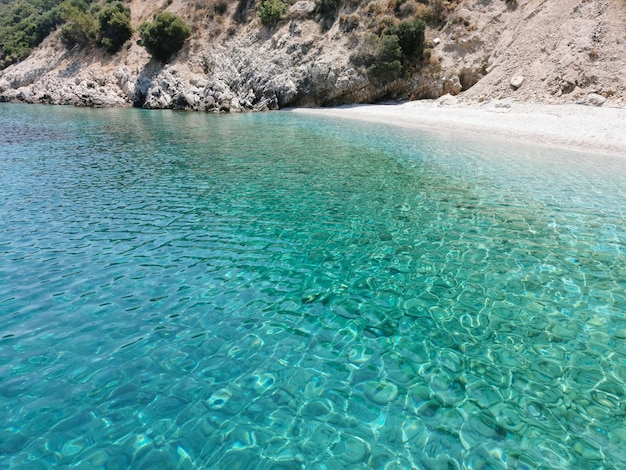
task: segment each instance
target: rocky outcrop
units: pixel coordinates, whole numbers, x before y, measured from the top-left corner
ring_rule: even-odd
[[[66,50],[55,32],[27,59],[0,72],[0,100],[101,107],[130,106],[221,112],[275,109],[290,106],[322,106],[349,103],[368,103],[390,99],[436,98],[448,94],[475,101],[509,98],[524,101],[572,102],[619,105],[626,99],[624,81],[626,74],[623,40],[616,32],[626,12],[618,11],[605,0],[591,0],[582,5],[575,1],[520,0],[516,3],[475,0],[460,3],[448,16],[443,28],[427,30],[428,60],[413,73],[398,80],[387,81],[371,78],[365,69],[354,65],[349,58],[369,34],[366,26],[374,21],[365,9],[345,6],[352,25],[358,24],[361,29],[343,28],[339,15],[329,21],[316,16],[314,1],[300,0],[291,6],[283,20],[269,30],[254,17],[245,21],[235,20],[234,3],[222,20],[214,18],[209,25],[196,23],[196,34],[167,66],[153,60],[135,39],[113,58],[98,50]],[[130,0],[135,25],[152,15],[151,6],[140,0]],[[168,8],[188,18],[192,13],[188,2],[173,0]]]
[[[232,112],[275,109],[290,106],[317,106],[374,102],[386,99],[435,98],[445,93],[459,93],[458,79],[440,76],[438,64],[424,66],[423,71],[390,81],[371,79],[366,68],[352,64],[349,57],[369,33],[362,14],[363,23],[360,31],[341,27],[339,16],[323,18],[315,14],[316,2],[309,0],[300,0],[291,5],[283,19],[271,28],[264,27],[251,11],[252,3],[245,4],[246,14],[236,12],[234,3],[218,20],[208,6],[209,21],[194,12],[189,2],[173,0],[167,8],[194,24],[196,33],[179,54],[167,66],[152,60],[136,39],[112,58],[98,50],[68,51],[60,42],[56,33],[49,38],[26,60],[0,72],[0,100],[84,106],[137,106],[147,108],[185,109],[212,112]],[[130,6],[135,26],[150,16],[155,8],[139,0],[130,0]],[[352,13],[353,27],[362,20],[356,21]]]
[[[193,42],[174,60],[166,65],[151,59],[139,45],[132,44],[113,60],[100,51],[66,51],[56,38],[52,37],[29,59],[5,70],[0,79],[0,99],[6,101],[20,101],[32,103],[69,104],[80,106],[134,106],[148,108],[192,110],[211,112],[233,112],[276,109],[291,106],[317,106],[373,102],[386,99],[431,98],[456,90],[454,81],[420,74],[383,84],[370,80],[366,70],[356,68],[349,60],[347,37],[320,34],[320,24],[312,15],[314,2],[301,1],[292,6],[293,17],[273,30],[249,28],[247,32],[201,47],[202,37]]]
[[[102,58],[84,53],[65,49],[59,42],[57,36],[51,36],[27,60],[9,67],[0,74],[0,101],[16,101],[30,103],[55,104],[97,107],[113,107],[128,106],[132,104],[128,92],[132,90],[128,83],[134,78],[129,75],[125,77],[116,73],[102,73],[102,66],[106,65]],[[98,66],[88,65],[95,61]]]
[[[70,62],[68,53],[59,55],[55,60],[35,55],[24,62],[6,70],[0,78],[0,100],[53,104],[68,104],[80,106],[140,106],[146,108],[185,109],[214,112],[235,112],[245,110],[265,110],[297,105],[316,105],[373,100],[379,93],[364,74],[359,72],[346,61],[331,61],[318,56],[309,58],[306,44],[290,41],[288,37],[281,40],[286,44],[277,44],[274,38],[268,39],[264,45],[254,47],[244,44],[215,45],[210,50],[163,65],[146,57],[141,58],[140,66],[132,60],[126,60],[117,67],[105,67],[91,54],[79,54]],[[74,67],[72,63],[88,64]]]

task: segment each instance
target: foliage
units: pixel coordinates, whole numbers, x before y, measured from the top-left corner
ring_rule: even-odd
[[[344,32],[350,32],[354,30],[359,26],[360,22],[360,18],[358,14],[341,14],[339,21],[340,30]]]
[[[227,12],[229,3],[228,4],[228,0],[217,0],[213,6],[213,9],[216,15],[223,15]]]
[[[258,8],[257,13],[261,21],[264,25],[269,27],[273,25],[286,13],[287,9],[287,5],[281,0],[264,0]]]
[[[324,17],[334,16],[337,11],[341,5],[341,0],[316,0],[316,7],[315,11]]]
[[[86,46],[90,44],[95,40],[98,30],[98,22],[90,10],[90,5],[84,0],[65,0],[60,6],[61,16],[65,23],[61,30],[61,40],[67,47],[82,46]]]
[[[426,24],[420,19],[403,21],[388,30],[386,34],[393,36],[397,36],[402,53],[403,58],[403,62],[407,63],[423,57],[425,38],[425,32]]]
[[[131,13],[129,8],[119,2],[115,2],[106,6],[98,15],[99,25],[99,34],[100,44],[110,53],[114,53],[118,51],[127,40],[131,38],[133,31],[130,23]]]
[[[399,23],[396,17],[391,15],[386,14],[382,14],[377,16],[370,18],[367,26],[369,30],[379,36],[386,32],[389,28],[393,27]]]
[[[33,48],[38,45],[62,22],[59,7],[61,0],[0,0],[0,70],[27,57]]]
[[[357,66],[366,68],[372,78],[379,81],[390,81],[399,77],[403,71],[402,60],[402,51],[399,44],[399,38],[395,35],[384,35],[380,37],[375,34],[371,34],[364,38],[358,51],[351,55],[350,59],[353,64]]]
[[[359,50],[349,58],[357,66],[366,67],[372,78],[381,81],[390,81],[399,78],[406,69],[417,60],[421,60],[424,54],[424,37],[425,23],[420,19],[401,22],[388,28],[382,35],[372,34],[363,41]]]
[[[60,37],[62,42],[69,47],[79,46],[84,47],[98,43],[111,53],[116,52],[132,34],[130,23],[130,10],[120,2],[108,0],[103,8],[91,0],[0,0],[0,69],[26,58],[34,48],[38,45],[56,28],[61,25]]]
[[[402,71],[402,52],[398,35],[389,34],[381,37],[378,47],[375,63],[370,71],[375,78],[390,80],[398,78]]]
[[[184,43],[191,35],[191,28],[178,16],[168,12],[164,12],[157,15],[153,22],[148,22],[142,23],[139,27],[139,31],[141,39],[143,45],[153,57],[160,61],[165,62],[174,54],[178,52],[182,47]]]
[[[69,47],[79,46],[86,47],[97,43],[110,53],[116,53],[132,35],[133,30],[130,24],[131,13],[129,8],[117,1],[109,2],[102,8],[97,4],[91,4],[84,0],[66,0],[60,5],[61,15],[65,22],[61,30],[60,36],[63,43]]]

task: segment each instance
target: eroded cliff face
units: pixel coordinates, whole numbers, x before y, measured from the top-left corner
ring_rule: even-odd
[[[626,106],[626,3],[620,0],[521,0],[515,1],[475,0],[464,2],[449,19],[448,23],[441,33],[446,38],[443,42],[442,68],[454,71],[464,85],[463,98],[471,100],[488,100],[507,98],[528,102],[600,104],[604,102],[617,106]]]
[[[459,3],[441,2],[447,9],[446,19],[440,27],[427,29],[427,50],[430,58],[406,77],[390,81],[373,79],[364,67],[355,66],[350,58],[362,45],[373,23],[381,19],[372,15],[389,7],[389,0],[380,0],[366,4],[349,1],[329,22],[314,13],[314,2],[305,0],[294,3],[281,22],[267,29],[252,12],[245,21],[235,19],[236,2],[222,15],[213,14],[209,2],[176,0],[160,6],[141,0],[129,2],[135,27],[157,12],[165,10],[178,14],[193,26],[194,33],[181,52],[165,65],[152,59],[135,37],[114,57],[99,50],[66,50],[55,32],[27,59],[4,70],[0,76],[0,100],[88,106],[134,106],[220,112],[275,109],[288,106],[335,105],[347,103],[367,103],[390,99],[436,98],[448,93],[467,100],[478,101],[506,98],[540,102],[585,102],[623,106],[625,101],[626,47],[626,7],[621,1],[591,0],[584,2],[572,0],[467,0]],[[352,18],[351,27],[340,18]]]
[[[152,60],[144,48],[137,44],[136,37],[120,52],[112,57],[99,50],[67,50],[56,34],[51,35],[28,59],[5,70],[0,77],[0,100],[91,106],[139,106],[147,108],[165,108],[220,112],[275,109],[288,106],[324,105],[371,102],[392,98],[408,98],[411,92],[422,86],[420,97],[436,97],[443,93],[443,81],[439,80],[438,71],[424,66],[422,73],[384,84],[371,81],[367,72],[354,66],[349,59],[361,37],[341,31],[337,14],[330,28],[314,11],[316,3],[308,1],[295,2],[282,20],[272,28],[266,28],[253,13],[248,21],[234,20],[236,3],[231,4],[228,11],[218,17],[210,13],[210,6],[198,10],[198,3],[175,0],[165,9],[181,16],[194,27],[194,34],[180,53],[167,64]],[[163,8],[151,9],[140,0],[129,3],[135,27]]]

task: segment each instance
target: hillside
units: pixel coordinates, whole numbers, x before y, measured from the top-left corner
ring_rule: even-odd
[[[622,0],[466,0],[462,1],[424,0],[390,0],[298,1],[287,5],[278,22],[264,25],[258,16],[262,2],[214,0],[166,0],[162,2],[127,1],[135,34],[114,56],[95,46],[67,48],[56,29],[25,59],[0,71],[0,100],[88,106],[135,106],[220,112],[302,106],[376,102],[385,100],[436,98],[448,93],[469,101],[488,101],[506,98],[518,101],[552,103],[583,103],[623,107],[626,102],[626,2]],[[165,64],[153,59],[138,42],[137,26],[163,11],[175,13],[191,26],[193,33],[180,52]],[[385,56],[389,35],[399,23],[421,18],[426,22],[424,54],[419,57]]]

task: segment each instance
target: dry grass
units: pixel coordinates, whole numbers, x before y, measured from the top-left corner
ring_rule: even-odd
[[[371,18],[367,26],[368,30],[378,35],[380,35],[389,28],[390,28],[398,24],[399,20],[395,16],[386,14]]]
[[[360,22],[360,18],[358,14],[341,14],[339,20],[339,24],[340,30],[347,33],[355,30],[359,26]]]
[[[375,1],[366,5],[365,10],[366,14],[371,17],[377,17],[383,14],[383,12],[387,11],[387,4],[379,1]]]

